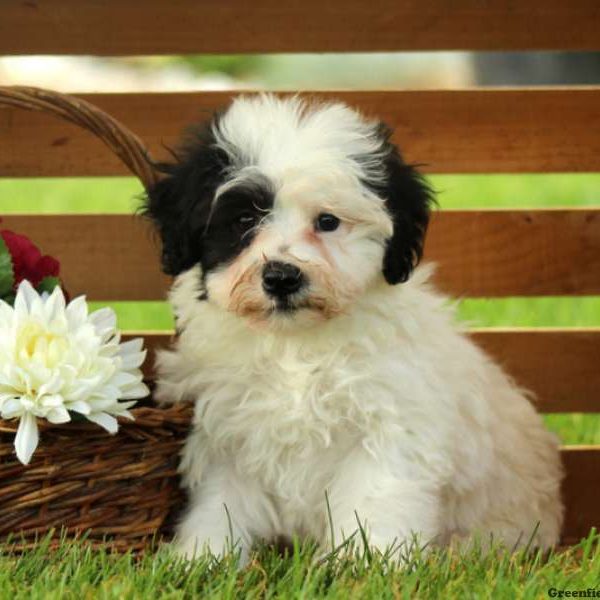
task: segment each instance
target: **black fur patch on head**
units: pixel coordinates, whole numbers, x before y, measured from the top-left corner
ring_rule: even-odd
[[[230,177],[232,166],[228,154],[218,146],[213,133],[212,123],[190,132],[182,149],[174,154],[177,161],[158,165],[165,177],[147,191],[143,214],[152,220],[160,235],[162,243],[162,264],[164,272],[170,275],[176,275],[200,263],[204,273],[235,258],[251,241],[258,223],[273,206],[273,197],[268,180],[255,177],[249,178],[228,189],[214,202],[216,190]]]
[[[367,186],[380,197],[384,199],[386,208],[392,218],[394,227],[392,237],[388,239],[383,264],[383,274],[388,283],[395,284],[407,281],[414,268],[422,258],[424,241],[429,220],[431,207],[435,202],[433,191],[424,178],[414,167],[404,162],[398,149],[390,140],[393,131],[381,122],[377,133],[382,140],[382,149],[384,157],[385,180],[377,184],[366,182]]]
[[[236,257],[242,250],[250,245],[255,236],[257,228],[263,218],[269,214],[273,207],[274,197],[269,181],[264,178],[252,178],[237,184],[220,195],[217,201],[205,227],[202,246],[202,265],[205,272]]]

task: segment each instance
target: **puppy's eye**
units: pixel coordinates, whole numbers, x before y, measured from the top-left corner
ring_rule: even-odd
[[[249,229],[255,226],[257,221],[257,218],[255,214],[249,212],[247,213],[242,213],[235,219],[234,224],[238,229],[245,230]]]
[[[329,213],[321,213],[317,218],[315,222],[315,229],[318,231],[328,232],[336,230],[340,224],[340,219],[334,215]]]

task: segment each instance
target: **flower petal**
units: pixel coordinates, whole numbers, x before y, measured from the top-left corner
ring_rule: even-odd
[[[64,406],[64,398],[59,394],[47,394],[38,398],[38,405],[46,409],[51,409]]]
[[[91,410],[89,403],[85,401],[75,401],[67,405],[68,410],[80,413],[81,414],[86,415],[90,414]]]
[[[131,373],[124,371],[119,371],[114,374],[110,382],[109,383],[114,386],[122,389],[131,386],[136,385],[141,379],[141,375],[138,371],[138,374]]]
[[[132,339],[121,343],[119,347],[119,354],[122,355],[141,352],[143,348],[144,340],[143,338],[134,338]]]
[[[134,386],[130,386],[123,389],[119,399],[128,400],[139,399],[148,397],[150,394],[150,390],[144,383],[140,382]]]
[[[8,328],[13,319],[14,315],[14,311],[13,307],[4,301],[0,299],[0,328],[5,329],[3,328]]]
[[[107,431],[112,434],[117,433],[118,429],[118,423],[116,419],[108,414],[100,412],[92,414],[86,416],[87,419],[99,425]]]
[[[56,286],[45,302],[45,315],[48,320],[52,320],[64,315],[65,307],[65,301],[64,294],[61,288]]]
[[[15,439],[14,444],[17,456],[21,463],[27,465],[30,461],[39,441],[39,434],[36,419],[30,412],[25,412],[21,418]]]
[[[62,379],[59,372],[54,372],[48,380],[43,384],[39,388],[39,395],[42,396],[49,394],[55,395],[59,392],[62,386]]]
[[[39,296],[29,281],[23,279],[18,288],[14,305],[15,311],[18,315],[27,314],[29,313],[31,307],[36,299],[39,299]]]
[[[98,335],[103,337],[116,331],[116,314],[110,307],[106,307],[95,311],[89,315],[88,320],[95,326],[96,332]]]
[[[59,407],[53,408],[47,413],[46,417],[49,422],[56,424],[66,423],[72,421],[68,411],[62,406]]]
[[[13,398],[5,398],[1,408],[0,415],[5,419],[11,419],[16,417],[22,415],[23,411],[23,406],[19,398],[11,397]]]
[[[146,350],[141,352],[121,355],[121,369],[129,371],[135,369],[139,368],[144,362],[147,354]]]
[[[79,296],[69,303],[66,309],[66,315],[69,323],[72,328],[75,329],[82,325],[86,322],[88,314],[88,310],[85,296]]]

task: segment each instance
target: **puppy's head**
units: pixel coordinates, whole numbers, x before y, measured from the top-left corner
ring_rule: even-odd
[[[342,104],[307,104],[296,98],[281,99],[268,95],[236,98],[230,108],[202,129],[192,133],[173,164],[163,166],[166,175],[147,195],[146,213],[157,226],[163,242],[163,269],[174,276],[194,267],[200,270],[204,289],[198,301],[208,301],[256,324],[307,323],[331,318],[349,309],[355,301],[382,277],[390,284],[405,282],[421,256],[432,196],[429,187],[412,167],[406,164],[390,141],[390,130],[379,123],[368,121]]]

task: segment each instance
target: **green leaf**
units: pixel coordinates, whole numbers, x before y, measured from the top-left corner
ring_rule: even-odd
[[[13,262],[8,248],[2,237],[0,235],[0,298],[3,298],[13,291],[14,281]]]
[[[15,293],[10,293],[2,298],[5,302],[12,306],[14,306],[14,304],[16,297]]]
[[[37,289],[38,292],[41,293],[45,292],[50,293],[57,287],[60,286],[60,279],[57,277],[47,276],[38,284]]]

